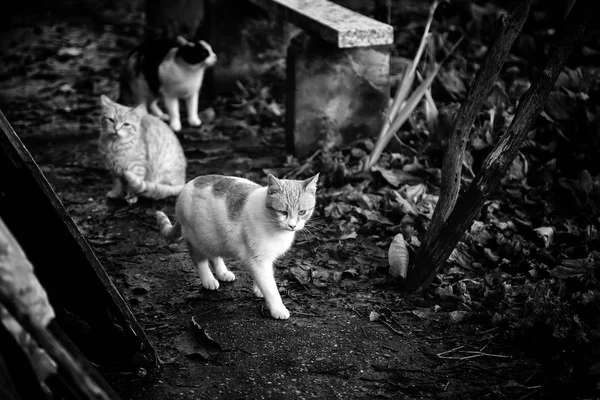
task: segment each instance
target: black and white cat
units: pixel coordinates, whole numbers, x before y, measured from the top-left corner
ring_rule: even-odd
[[[179,113],[179,99],[185,99],[187,111],[187,121],[192,126],[199,126],[201,121],[198,115],[198,99],[206,68],[213,66],[216,62],[217,58],[210,45],[204,41],[190,42],[180,36],[173,40],[166,39],[149,41],[139,46],[130,52],[121,74],[119,103],[133,107],[144,102],[151,112],[163,120],[169,120],[170,127],[176,132],[181,130],[181,123]],[[161,110],[157,103],[161,97],[167,110],[168,115]]]

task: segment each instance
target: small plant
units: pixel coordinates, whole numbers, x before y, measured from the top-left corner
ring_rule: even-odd
[[[412,86],[417,75],[417,67],[423,54],[428,41],[430,28],[432,23],[435,11],[440,4],[449,0],[435,0],[430,8],[429,15],[416,55],[405,73],[401,82],[397,90],[392,104],[388,111],[383,125],[371,155],[367,159],[363,167],[365,171],[370,170],[378,161],[383,151],[394,136],[399,142],[400,140],[397,136],[398,129],[403,125],[422,99],[429,91],[433,81],[447,57],[453,53],[460,41],[455,44],[441,63],[435,63],[433,70],[429,75],[423,79],[419,85],[409,97],[409,93]],[[429,101],[431,96],[427,96]]]

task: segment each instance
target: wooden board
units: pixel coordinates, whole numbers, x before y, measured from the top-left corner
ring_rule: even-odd
[[[130,373],[132,378],[139,378],[140,374],[151,378],[159,369],[158,359],[153,347],[99,261],[32,157],[0,110],[0,215],[21,246],[32,263],[36,275],[44,287],[57,316],[56,321],[69,338],[89,360],[95,364],[101,373],[119,372],[126,376]]]

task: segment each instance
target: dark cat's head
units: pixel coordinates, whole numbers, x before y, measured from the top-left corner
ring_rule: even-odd
[[[204,41],[200,40],[196,42],[190,42],[178,35],[177,42],[178,47],[177,56],[188,64],[193,65],[202,65],[205,67],[213,66],[216,62],[217,58],[210,45]]]

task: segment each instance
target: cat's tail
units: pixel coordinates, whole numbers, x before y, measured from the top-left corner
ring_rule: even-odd
[[[130,187],[137,193],[145,197],[156,199],[162,199],[171,196],[177,196],[184,186],[185,185],[171,185],[160,183],[147,181],[130,171],[126,171],[124,175]]]
[[[173,226],[166,214],[161,211],[156,211],[156,217],[159,228],[162,236],[166,238],[170,242],[174,242],[182,238],[182,228],[179,222],[177,222]]]
[[[119,95],[117,101],[119,103],[126,106],[135,106],[134,102],[135,102],[133,90],[132,85],[136,77],[135,70],[135,58],[131,54],[127,59],[120,72],[119,81]]]

